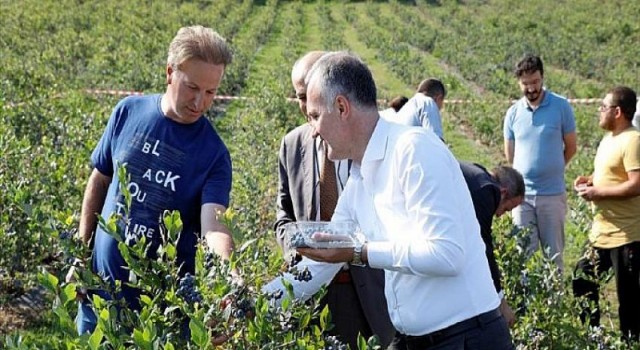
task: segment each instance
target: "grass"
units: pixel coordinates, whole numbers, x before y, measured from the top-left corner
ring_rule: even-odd
[[[457,159],[481,164],[489,169],[499,164],[504,158],[494,150],[473,139],[471,134],[463,132],[460,124],[448,116],[445,109],[442,114],[442,121],[445,139],[450,148]]]
[[[344,40],[348,43],[350,51],[356,53],[363,61],[367,63],[372,73],[378,89],[378,97],[381,99],[390,99],[399,95],[403,95],[410,98],[414,93],[416,87],[411,87],[397,77],[377,56],[377,51],[368,47],[359,40],[357,31],[350,25],[345,27]],[[340,20],[344,20],[344,11],[340,8],[334,7],[333,10],[334,17],[341,16]],[[356,14],[361,15],[363,11],[357,11]],[[384,107],[380,106],[381,110]],[[367,4],[360,4],[361,6]]]
[[[357,54],[368,63],[376,81],[380,98],[390,98],[400,94],[407,96],[413,95],[415,82],[406,82],[395,75],[376,49],[369,47],[359,39],[358,33],[351,24],[345,21],[345,5],[341,3],[331,3],[331,16],[338,22],[345,23],[343,35],[348,49]],[[489,168],[503,162],[504,158],[500,147],[491,147],[479,142],[455,119],[445,110],[443,114],[443,123],[446,139],[455,156],[460,159],[479,163]],[[281,36],[291,34],[280,31],[272,31],[269,41],[259,50],[251,67],[250,77],[261,79],[272,79],[269,74],[273,58],[281,54],[285,49]],[[300,37],[305,50],[323,49],[321,39],[322,35],[316,13],[317,3],[305,3],[301,5],[304,11],[304,29]],[[568,220],[566,230],[565,264],[566,268],[565,278],[569,280],[573,267],[581,254],[586,238],[586,233]],[[445,74],[449,71],[446,65],[438,61],[436,57],[427,52],[416,50],[410,51],[420,55],[427,64],[424,68],[428,75]],[[371,6],[371,3],[357,3],[348,5],[357,9],[355,16],[376,25],[366,16],[365,6]],[[44,327],[28,330],[25,335],[41,337],[46,334],[54,334],[54,330]],[[234,118],[246,108],[240,102],[230,105],[227,117]],[[616,303],[615,287],[611,281],[607,286],[604,292],[608,301]],[[281,6],[282,12],[279,12],[275,27],[280,28],[284,17],[291,14],[290,6]],[[572,73],[559,70],[552,67],[550,71],[552,75],[563,75],[562,79],[577,78]],[[617,323],[615,307],[611,307],[612,313],[603,315],[603,324],[609,317],[613,323]],[[260,81],[248,86],[247,90],[254,89],[258,94]],[[434,19],[425,14],[423,7],[419,7],[420,17]],[[379,4],[380,9],[390,9],[390,4]],[[462,80],[459,76],[460,83],[465,86],[474,82]],[[49,319],[55,316],[48,312],[45,317]],[[236,37],[241,38],[243,29]],[[282,135],[273,135],[276,139]],[[383,11],[388,14],[393,12]]]

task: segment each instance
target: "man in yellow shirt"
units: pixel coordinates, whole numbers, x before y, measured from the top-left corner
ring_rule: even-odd
[[[589,325],[598,326],[600,314],[597,306],[599,295],[599,279],[603,278],[611,268],[614,272],[619,302],[619,316],[623,339],[639,341],[640,331],[640,131],[631,125],[636,108],[637,97],[634,91],[626,87],[616,87],[607,94],[599,108],[600,115],[599,126],[607,131],[598,148],[594,163],[594,173],[590,176],[578,176],[573,183],[579,197],[591,202],[595,213],[591,232],[589,238],[590,244],[582,258],[578,261],[573,282],[573,292],[576,297],[587,297],[597,308],[591,311],[587,306],[583,311],[581,317],[583,321],[589,318]]]

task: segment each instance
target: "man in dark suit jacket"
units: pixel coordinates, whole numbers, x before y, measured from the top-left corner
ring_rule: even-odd
[[[501,274],[495,259],[492,235],[493,216],[499,217],[506,212],[511,210],[520,204],[524,198],[524,183],[522,175],[516,170],[510,167],[500,166],[495,168],[490,172],[480,165],[464,162],[460,162],[461,169],[471,195],[477,219],[480,226],[481,235],[486,247],[486,254],[495,288],[502,299],[500,309],[510,327],[515,323],[515,315],[507,303],[504,294],[501,283]]]
[[[359,332],[366,338],[376,334],[384,347],[388,345],[395,332],[389,318],[384,291],[384,272],[367,267],[345,266],[328,286],[324,300],[327,304],[331,313],[334,327],[329,333],[337,336],[341,341],[350,345],[351,349],[357,349],[357,337]],[[276,237],[279,245],[283,248],[283,224],[295,221],[316,221],[320,219],[320,194],[319,187],[320,170],[325,160],[324,153],[326,149],[309,124],[304,124],[291,131],[283,138],[279,154],[279,180],[277,204],[278,211],[275,225]],[[312,66],[324,53],[319,50],[307,54],[297,61],[292,72],[292,80],[302,113],[306,116],[306,90],[305,77]],[[350,161],[335,162],[338,194],[346,183]]]

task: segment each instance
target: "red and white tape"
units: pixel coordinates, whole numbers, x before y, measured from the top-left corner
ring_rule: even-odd
[[[114,95],[121,96],[140,95],[144,95],[145,93],[140,91],[124,90],[102,89],[85,89],[86,93],[94,95]],[[213,98],[216,100],[253,100],[254,97],[221,95],[217,95]],[[287,96],[286,100],[292,102],[297,101],[297,99],[288,97]]]
[[[122,96],[131,95],[144,95],[145,92],[124,90],[112,90],[88,89],[84,91],[90,94],[97,94],[118,95]],[[601,102],[601,99],[597,98],[571,98],[567,100],[573,104],[592,104]],[[222,100],[250,100],[254,98],[250,97],[218,95],[213,99]],[[456,104],[475,103],[479,100],[467,99],[448,99],[444,101],[449,104]],[[378,102],[387,104],[388,100],[382,99]],[[288,101],[298,101],[294,98],[287,98]],[[512,100],[509,102],[513,103],[518,100]]]
[[[599,98],[571,98],[567,99],[569,103],[574,104],[594,104],[599,103],[603,100]],[[479,101],[480,100],[472,100],[452,99],[450,99],[445,100],[446,105],[447,104],[458,104],[475,103]],[[508,102],[514,103],[518,100],[511,100]]]
[[[112,95],[119,96],[144,95],[144,92],[138,91],[127,90],[105,89],[85,89],[84,91],[89,94],[94,95]]]
[[[134,95],[138,96],[145,95],[145,92],[140,91],[128,90],[106,89],[85,89],[84,92],[88,94],[95,95],[129,96]],[[593,104],[600,103],[602,99],[596,98],[569,98],[568,101],[573,104]],[[253,97],[239,96],[218,95],[213,98],[217,100],[229,101],[234,100],[250,100],[254,99]],[[456,104],[477,103],[479,100],[467,99],[449,99],[444,101],[447,104]],[[8,104],[4,105],[4,109],[14,108],[25,104],[24,102],[14,103],[9,102]],[[294,102],[298,99],[286,97],[286,100],[290,102]],[[389,100],[378,100],[382,105],[386,105]],[[509,102],[513,103],[517,100],[512,100]]]

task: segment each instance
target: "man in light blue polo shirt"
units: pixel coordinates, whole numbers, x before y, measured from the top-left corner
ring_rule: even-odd
[[[446,89],[441,81],[433,78],[429,78],[422,81],[419,85],[416,94],[410,99],[406,103],[397,113],[395,120],[401,124],[411,126],[421,126],[434,132],[440,139],[444,140],[442,126],[440,111],[442,110],[446,93]]]
[[[564,226],[566,212],[566,197],[564,177],[564,169],[576,151],[576,130],[573,110],[566,99],[543,88],[543,63],[538,56],[528,55],[516,64],[515,73],[524,96],[508,109],[504,122],[504,147],[505,155],[510,164],[523,175],[525,183],[525,201],[513,211],[513,221],[519,227],[527,227],[531,229],[530,240],[530,253],[541,246],[548,257],[553,259],[561,271],[563,270]]]

